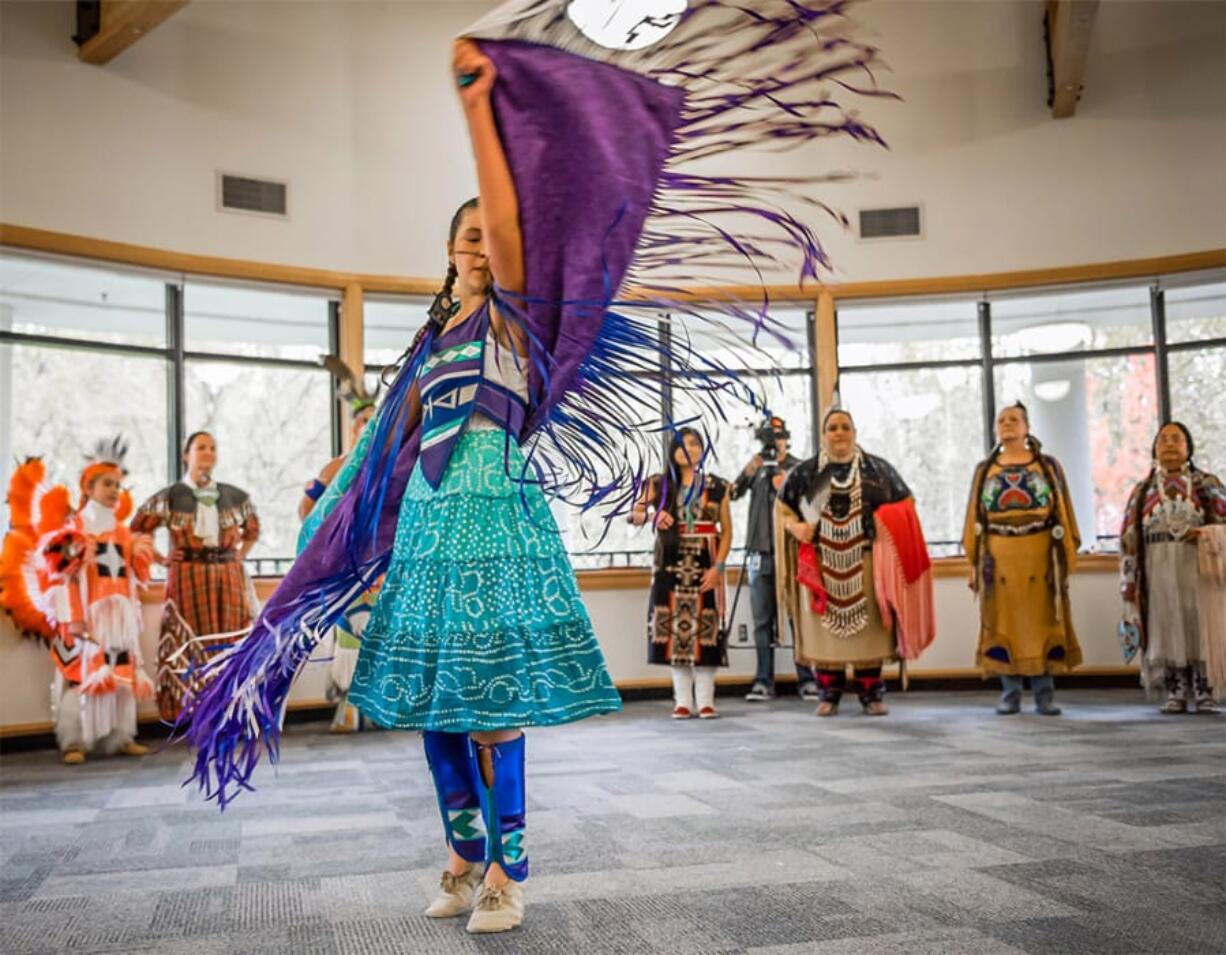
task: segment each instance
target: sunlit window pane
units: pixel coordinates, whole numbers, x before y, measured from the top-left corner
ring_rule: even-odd
[[[184,289],[185,344],[188,351],[313,361],[329,351],[329,297],[309,292],[286,292],[239,286],[189,282]]]
[[[1195,460],[1200,467],[1226,479],[1226,396],[1222,385],[1226,380],[1226,346],[1193,350],[1179,350],[1168,355],[1172,416],[1189,427],[1195,442]]]
[[[1164,294],[1167,335],[1168,342],[1175,343],[1221,338],[1226,338],[1226,281],[1210,284],[1204,284],[1169,287]]]
[[[1144,285],[991,297],[992,349],[996,358],[1152,345],[1152,314],[1149,289]]]
[[[396,361],[412,341],[417,331],[426,321],[430,300],[423,298],[379,298],[367,297],[363,305],[365,337],[364,347],[365,363],[369,366],[385,366]]]
[[[49,259],[3,254],[0,258],[0,329],[12,332],[148,346],[164,346],[166,342],[166,290],[164,280],[143,274],[83,266]]]
[[[1157,427],[1157,394],[1154,359],[1151,353],[1127,356],[1074,358],[1067,361],[1005,364],[995,370],[997,408],[1021,399],[1028,407],[1032,433],[1042,442],[1044,451],[1058,458],[1066,471],[1084,548],[1114,549],[1129,490],[1149,469],[1151,444]]]
[[[286,368],[195,359],[186,364],[186,423],[188,431],[207,430],[215,436],[218,448],[217,480],[239,486],[250,494],[261,518],[261,537],[250,558],[292,558],[299,526],[297,511],[303,487],[331,457],[331,416],[332,382],[326,371],[303,368]]]
[[[948,367],[875,372],[844,372],[840,379],[842,403],[856,421],[859,445],[867,452],[881,456],[894,465],[913,492],[926,539],[935,557],[959,553],[967,497],[975,465],[984,455],[981,371],[976,367]]]
[[[688,345],[695,353],[718,367],[761,370],[786,369],[808,369],[810,365],[808,331],[813,309],[805,304],[781,303],[770,305],[767,312],[768,320],[759,327],[755,326],[753,307],[745,307],[746,318],[712,314],[700,322],[677,314],[671,324],[671,333],[680,348]]]
[[[581,512],[579,508],[556,504],[553,510],[571,557],[572,565],[577,569],[595,569],[609,567],[647,567],[651,566],[654,541],[650,528],[633,526],[628,523],[628,512],[609,519],[606,507],[600,507]],[[635,425],[646,441],[659,443],[660,427],[660,415],[645,409],[643,416]],[[651,459],[653,465],[659,460],[656,456]]]
[[[873,303],[849,302],[838,307],[839,365],[846,367],[977,358],[981,353],[978,319],[978,302],[972,299]]]
[[[783,418],[790,434],[790,453],[801,460],[812,453],[812,378],[810,374],[793,373],[776,375],[743,375],[737,384],[755,397],[757,407],[746,400],[738,400],[731,392],[719,400],[721,415],[713,413],[708,404],[679,387],[674,396],[674,418],[676,422],[689,424],[708,434],[711,446],[706,467],[708,471],[730,482],[734,481],[762,446],[755,436],[755,431],[764,421],[766,413]],[[738,560],[745,541],[749,499],[748,495],[732,504],[733,536],[733,554]]]
[[[127,484],[137,504],[168,481],[167,364],[163,359],[106,352],[20,344],[0,345],[0,480],[6,490],[13,465],[31,456],[43,456],[50,477],[75,489],[85,458],[99,439],[122,433],[129,443]],[[3,520],[7,525],[8,508],[2,508]]]

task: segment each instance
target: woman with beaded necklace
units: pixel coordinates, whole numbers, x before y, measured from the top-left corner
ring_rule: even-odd
[[[1199,616],[1197,539],[1206,525],[1226,523],[1226,491],[1218,478],[1193,464],[1194,441],[1185,424],[1171,421],[1160,429],[1151,450],[1154,464],[1146,478],[1134,487],[1126,507],[1121,532],[1121,589],[1125,606],[1119,634],[1128,660],[1141,651],[1141,684],[1153,693],[1164,687],[1167,697],[1160,711],[1170,715],[1189,711],[1189,692],[1195,713],[1217,713],[1219,709],[1206,670],[1206,656]]]
[[[857,444],[855,423],[848,411],[835,408],[826,414],[822,428],[823,453],[798,465],[789,475],[776,502],[777,553],[784,555],[784,572],[776,571],[781,603],[794,623],[797,660],[816,669],[821,700],[815,714],[822,717],[834,716],[847,685],[846,666],[855,668],[855,689],[866,714],[878,717],[889,712],[884,700],[885,685],[881,676],[883,662],[898,658],[893,623],[883,620],[875,588],[872,547],[879,530],[874,516],[881,506],[907,501],[912,494],[895,468],[882,458],[863,451]],[[806,565],[813,579],[806,585]]]
[[[1004,692],[996,710],[1001,716],[1019,713],[1025,678],[1029,676],[1037,713],[1054,717],[1062,711],[1054,702],[1054,673],[1066,673],[1081,663],[1082,653],[1073,628],[1067,584],[1081,542],[1063,470],[1056,458],[1043,454],[1039,441],[1030,434],[1028,412],[1020,401],[1001,410],[996,421],[998,443],[994,451],[975,471],[964,529],[964,548],[971,565],[969,585],[979,598],[981,622],[976,662],[985,675],[999,674]]]

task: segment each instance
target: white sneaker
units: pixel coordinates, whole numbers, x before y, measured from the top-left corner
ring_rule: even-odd
[[[511,880],[502,886],[494,887],[483,883],[478,893],[476,903],[466,927],[467,932],[472,934],[505,932],[517,927],[522,923],[524,915],[524,891],[522,883]]]
[[[465,873],[458,876],[446,871],[442,875],[440,882],[440,892],[424,913],[428,918],[452,918],[469,911],[473,906],[475,897],[483,878],[481,867],[471,863]]]
[[[761,702],[770,700],[774,698],[774,692],[768,685],[760,682],[755,682],[750,691],[745,695],[745,700],[749,702]]]

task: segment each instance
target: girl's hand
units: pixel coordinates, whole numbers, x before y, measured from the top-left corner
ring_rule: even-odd
[[[654,522],[654,527],[658,530],[666,530],[670,528],[674,525],[675,521],[671,513],[662,510],[657,513]]]
[[[453,46],[452,70],[462,105],[467,109],[487,101],[496,78],[496,70],[492,61],[484,54],[476,43],[469,39],[458,39]]]
[[[813,541],[816,529],[814,525],[803,522],[793,522],[787,528],[788,532],[798,541],[802,543],[809,543]]]
[[[704,573],[700,587],[700,591],[703,592],[716,590],[721,584],[723,575],[717,567],[711,567]]]

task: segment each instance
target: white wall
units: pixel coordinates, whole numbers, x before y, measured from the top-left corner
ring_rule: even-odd
[[[467,144],[446,75],[449,38],[492,4],[481,2],[195,2],[102,69],[75,59],[71,2],[0,3],[0,219],[6,222],[184,251],[377,273],[432,275],[440,270],[442,231],[452,210],[473,188]],[[921,201],[927,216],[925,240],[867,244],[827,234],[843,280],[865,280],[1063,265],[1193,251],[1226,245],[1226,85],[1220,53],[1226,46],[1226,4],[1192,2],[1117,2],[1101,4],[1086,75],[1086,95],[1074,119],[1052,121],[1046,103],[1040,2],[1013,0],[987,3],[866,2],[858,14],[894,69],[881,77],[905,102],[866,102],[862,112],[882,129],[892,150],[825,144],[791,154],[761,154],[737,171],[802,175],[850,166],[866,178],[822,193],[842,208]],[[218,168],[290,180],[293,221],[286,223],[214,211],[213,174]]]
[[[590,590],[582,594],[614,681],[667,680],[666,668],[647,665],[645,620],[648,594],[645,590]],[[46,649],[30,641],[19,641],[7,617],[0,617],[0,729],[49,722],[49,688],[53,671]],[[977,611],[963,578],[939,578],[935,583],[938,638],[911,670],[918,675],[927,670],[969,670],[973,668],[978,625]],[[1082,644],[1087,667],[1118,667],[1122,662],[1115,634],[1119,605],[1117,578],[1113,573],[1078,573],[1072,577],[1072,596],[1076,631]],[[720,674],[750,678],[754,673],[755,655],[751,647],[738,648],[736,638],[738,622],[752,627],[747,590],[742,596],[732,630],[729,669]],[[324,698],[327,662],[309,662],[291,693],[291,702],[318,702]],[[144,606],[145,630],[142,645],[148,671],[153,675],[160,604]],[[776,675],[793,673],[790,650],[778,650]],[[315,657],[326,658],[329,647],[322,646]],[[145,715],[152,716],[155,710],[147,706]]]

